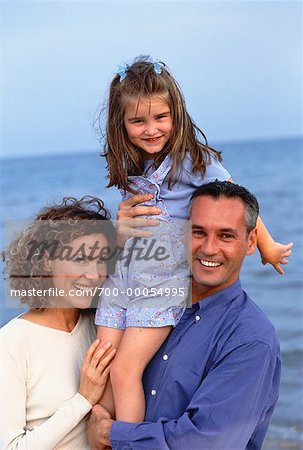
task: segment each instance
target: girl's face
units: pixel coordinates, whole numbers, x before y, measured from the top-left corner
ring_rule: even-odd
[[[138,102],[138,99],[134,99],[129,101],[126,107],[124,115],[124,124],[129,138],[132,143],[143,151],[147,159],[153,159],[163,148],[170,138],[172,130],[172,117],[169,105],[160,95],[153,95],[150,97],[142,97]]]
[[[65,308],[76,308],[83,309],[89,307],[93,297],[97,292],[101,293],[98,289],[107,277],[107,268],[106,261],[102,261],[98,256],[108,245],[107,240],[103,234],[91,234],[93,235],[80,236],[70,243],[62,255],[53,260],[48,259],[45,264],[47,269],[52,277],[53,286],[56,290],[55,298],[51,296],[55,302],[54,306]]]

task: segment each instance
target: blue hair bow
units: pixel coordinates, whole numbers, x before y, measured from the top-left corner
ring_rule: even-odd
[[[117,73],[120,77],[120,82],[121,82],[125,79],[126,75],[126,71],[128,70],[128,66],[129,65],[125,64],[121,66],[119,64]]]
[[[151,61],[153,64],[154,70],[157,74],[161,74],[162,70],[162,69],[164,66],[164,64],[159,60],[153,57],[152,59],[151,57]]]
[[[152,56],[149,60],[153,65],[153,66],[155,73],[160,74],[161,74],[162,70],[163,66],[164,68],[164,63],[153,57]],[[126,78],[127,72],[127,71],[129,68],[128,64],[124,63],[126,64],[120,65],[118,67],[118,71],[116,72],[120,77],[120,83]]]

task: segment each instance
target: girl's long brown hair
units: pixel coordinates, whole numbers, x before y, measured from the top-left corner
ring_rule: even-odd
[[[135,59],[134,63],[126,68],[126,76],[121,83],[119,74],[115,76],[110,85],[106,134],[103,157],[105,156],[108,164],[109,180],[108,187],[115,186],[131,191],[128,179],[129,175],[143,175],[145,168],[145,159],[141,152],[129,140],[124,123],[125,108],[129,101],[135,99],[139,102],[141,97],[150,97],[154,95],[158,95],[168,102],[172,116],[173,126],[171,136],[164,148],[155,158],[154,164],[157,168],[169,152],[172,158],[172,167],[169,173],[169,188],[177,179],[177,172],[188,151],[191,157],[193,173],[200,173],[205,177],[206,167],[210,162],[210,154],[221,161],[220,153],[209,146],[205,135],[196,125],[188,114],[182,92],[180,88],[164,64],[160,75],[154,71],[154,66],[149,57],[142,56]],[[199,141],[199,136],[203,137],[204,143]]]

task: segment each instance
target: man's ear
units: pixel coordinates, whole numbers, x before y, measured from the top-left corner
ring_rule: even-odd
[[[249,233],[248,238],[248,246],[247,250],[246,255],[250,255],[254,253],[257,247],[257,228],[255,228]]]

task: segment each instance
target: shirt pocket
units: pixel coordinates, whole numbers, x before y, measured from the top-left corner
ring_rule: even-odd
[[[202,380],[202,373],[200,374],[188,367],[175,363],[173,372],[170,373],[165,383],[166,388],[163,402],[163,415],[170,418],[177,418],[181,416],[187,408],[191,401],[195,393],[201,384]]]

